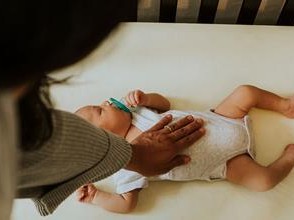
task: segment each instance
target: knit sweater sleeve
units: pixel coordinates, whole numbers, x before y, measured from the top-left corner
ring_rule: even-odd
[[[34,197],[33,200],[40,214],[44,216],[52,213],[59,205],[64,200],[79,187],[84,184],[97,181],[107,177],[126,165],[130,159],[131,155],[131,147],[129,143],[123,139],[101,129],[96,128],[84,120],[73,114],[61,111],[53,110],[52,114],[53,122],[53,132],[52,136],[41,148],[36,151],[24,153],[21,168],[19,188],[20,196],[29,197]],[[37,189],[38,195],[34,194],[32,189]]]

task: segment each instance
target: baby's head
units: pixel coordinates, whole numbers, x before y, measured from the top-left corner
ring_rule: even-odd
[[[111,104],[107,101],[104,101],[101,105],[90,105],[82,107],[75,112],[75,114],[76,114],[92,124],[97,127],[99,127],[111,132],[120,136],[125,137],[131,124],[131,114],[123,111]]]

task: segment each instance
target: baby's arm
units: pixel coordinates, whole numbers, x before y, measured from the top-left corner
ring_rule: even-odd
[[[120,194],[109,193],[98,189],[92,184],[88,184],[78,189],[77,193],[78,199],[79,201],[89,203],[100,206],[106,210],[113,212],[120,213],[128,213],[130,212],[136,207],[138,199],[139,191],[142,189],[136,189],[126,193]]]
[[[168,111],[170,108],[170,103],[168,99],[161,95],[157,93],[144,93],[143,91],[139,90],[135,90],[130,92],[129,92],[126,97],[127,104],[131,106],[143,106],[155,109],[161,112]]]
[[[292,118],[294,117],[294,97],[288,98],[284,98],[277,95],[268,91],[260,89],[256,87],[248,85],[243,85],[238,87],[215,109],[215,112],[230,118],[241,118],[248,114],[249,110],[254,107],[278,112]]]

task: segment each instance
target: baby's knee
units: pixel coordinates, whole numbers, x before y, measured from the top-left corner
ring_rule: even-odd
[[[246,98],[251,98],[255,97],[256,89],[256,87],[249,85],[242,85],[238,86],[235,90],[235,93],[239,95],[237,96],[248,97]]]
[[[137,204],[127,203],[126,203],[124,207],[121,207],[120,213],[127,214],[133,212],[136,207]]]
[[[255,191],[259,192],[263,192],[268,191],[275,187],[277,183],[276,182],[272,176],[267,174],[262,174],[258,177],[257,181],[253,181],[254,185],[253,183],[250,188]]]
[[[243,109],[245,105],[245,108],[255,106],[256,104],[257,98],[256,87],[249,85],[240,85],[234,90],[233,94],[235,98],[235,102],[241,103],[240,104]]]

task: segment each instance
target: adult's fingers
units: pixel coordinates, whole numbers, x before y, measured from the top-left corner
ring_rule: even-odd
[[[190,115],[187,116],[169,125],[169,127],[170,127],[172,131],[174,131],[181,128],[186,125],[192,122],[193,120],[194,122],[194,117]]]
[[[174,141],[175,141],[179,140],[196,131],[200,129],[203,125],[203,120],[201,119],[197,119],[189,123],[187,123],[184,121],[181,123],[176,124],[174,127],[176,127],[175,130],[172,126],[173,125],[169,125],[169,127],[171,127],[172,133],[171,131],[170,135]]]
[[[172,115],[168,114],[170,115],[167,115],[161,119],[161,120],[148,130],[149,131],[157,131],[163,129],[164,127],[165,126],[170,123],[172,119]]]

